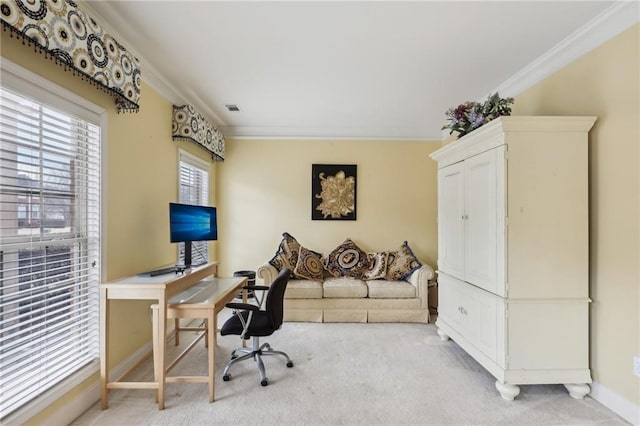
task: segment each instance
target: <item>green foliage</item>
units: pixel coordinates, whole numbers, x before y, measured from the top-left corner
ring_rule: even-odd
[[[449,129],[451,134],[456,131],[460,137],[465,135],[494,119],[501,116],[507,116],[511,114],[511,105],[514,101],[512,97],[505,98],[501,98],[497,92],[494,94],[490,95],[484,103],[472,102],[468,101],[455,108],[451,108],[445,112],[448,121],[441,129]]]

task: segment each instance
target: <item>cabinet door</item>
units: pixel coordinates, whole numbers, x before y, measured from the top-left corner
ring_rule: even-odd
[[[498,149],[493,149],[469,158],[464,163],[466,204],[464,213],[465,231],[465,280],[475,285],[495,293],[497,289],[496,279],[497,259],[497,160]]]
[[[438,219],[439,223],[438,244],[438,269],[460,279],[464,280],[465,261],[464,238],[464,225],[463,221],[464,211],[464,163],[460,162],[441,169],[438,173]]]
[[[472,344],[493,361],[498,361],[498,338],[499,330],[497,305],[499,298],[492,294],[469,286],[469,293],[467,296],[467,305],[464,314],[468,316],[468,338]]]

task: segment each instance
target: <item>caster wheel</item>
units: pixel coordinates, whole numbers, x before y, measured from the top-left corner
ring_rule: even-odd
[[[262,386],[266,386],[268,385],[268,381],[269,380],[265,379],[260,382]]]
[[[288,361],[286,365],[288,368],[292,368],[294,366],[293,362],[289,361],[289,363]]]
[[[230,374],[226,374],[228,375],[223,375],[223,381],[230,381],[231,379],[231,378]]]

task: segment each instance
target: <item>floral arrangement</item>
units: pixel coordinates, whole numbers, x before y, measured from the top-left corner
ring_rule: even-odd
[[[443,126],[441,130],[450,129],[450,134],[457,132],[459,137],[463,136],[487,123],[492,120],[501,116],[507,116],[511,114],[511,105],[514,101],[512,97],[506,98],[501,98],[497,92],[489,96],[485,102],[483,103],[469,101],[459,105],[455,108],[450,108],[446,113],[448,123]]]

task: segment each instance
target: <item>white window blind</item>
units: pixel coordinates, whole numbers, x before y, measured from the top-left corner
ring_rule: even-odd
[[[209,168],[208,164],[194,156],[180,150],[179,157],[179,203],[198,205],[208,205],[209,195]],[[194,241],[192,244],[192,264],[196,265],[208,262],[208,241]],[[179,243],[179,261],[184,263],[184,243]]]
[[[98,330],[98,295],[100,247],[100,126],[2,86],[0,94],[0,420],[95,360],[99,355]]]

